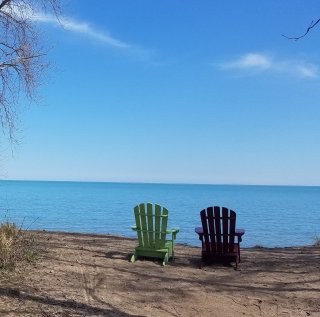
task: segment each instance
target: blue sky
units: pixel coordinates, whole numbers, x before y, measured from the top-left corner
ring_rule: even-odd
[[[311,21],[320,17],[320,1],[312,1],[204,1],[92,0],[89,6],[87,1],[70,0],[64,3],[60,24],[51,16],[40,14],[34,17],[40,28],[52,67],[39,91],[41,104],[30,106],[22,101],[18,137],[20,144],[11,151],[10,147],[4,148],[1,166],[4,179],[74,180],[83,181],[121,181],[187,183],[320,185],[320,88],[320,26],[300,41],[289,41],[280,35],[296,36],[303,33]]]

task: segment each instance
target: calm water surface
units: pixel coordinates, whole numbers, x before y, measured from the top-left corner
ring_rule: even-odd
[[[201,209],[213,205],[225,206],[235,210],[237,214],[237,227],[247,229],[243,241],[243,246],[263,245],[268,247],[302,245],[312,244],[316,236],[320,236],[320,187],[262,186],[203,185],[149,184],[125,183],[54,182],[34,181],[0,181],[0,219],[13,221],[27,229],[40,229],[62,231],[96,233],[107,233],[126,236],[135,237],[135,233],[129,228],[134,224],[133,207],[140,202],[155,202],[169,208],[169,228],[179,226],[181,231],[178,235],[177,242],[200,246],[200,242],[194,232],[194,226],[200,226],[199,213]]]

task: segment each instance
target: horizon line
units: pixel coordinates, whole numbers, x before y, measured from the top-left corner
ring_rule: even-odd
[[[199,183],[176,182],[150,181],[116,181],[108,180],[110,181],[104,180],[106,181],[100,180],[66,180],[60,179],[62,180],[39,179],[6,179],[0,178],[0,181],[4,181],[39,182],[59,182],[82,183],[105,183],[128,184],[139,184],[162,185],[194,185],[229,186],[255,186],[290,187],[320,187],[320,185],[293,184],[268,184],[238,183],[205,183],[197,182]]]

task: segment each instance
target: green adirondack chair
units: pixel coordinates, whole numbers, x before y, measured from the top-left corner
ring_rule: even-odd
[[[163,265],[167,264],[169,259],[174,257],[174,241],[179,230],[179,228],[175,228],[167,231],[168,215],[168,210],[165,208],[157,204],[154,205],[150,203],[146,204],[142,203],[133,208],[134,210],[136,225],[131,228],[137,232],[139,245],[135,249],[134,253],[131,258],[131,262],[135,262],[139,256],[163,259]],[[166,234],[171,234],[171,240],[166,240]]]

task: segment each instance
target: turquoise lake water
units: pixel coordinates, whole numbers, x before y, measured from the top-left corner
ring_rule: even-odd
[[[194,232],[194,227],[200,226],[199,210],[209,206],[218,205],[230,208],[237,212],[237,228],[246,228],[246,233],[242,245],[247,247],[257,245],[270,247],[283,246],[306,245],[314,243],[316,236],[320,236],[320,187],[267,186],[158,184],[118,183],[68,182],[23,181],[0,181],[0,214],[1,220],[13,221],[27,229],[43,229],[53,231],[62,231],[110,234],[135,237],[135,233],[129,228],[134,224],[133,207],[140,202],[152,202],[161,204],[169,209],[169,228],[179,226],[181,231],[178,235],[177,242],[200,246],[200,242]]]

